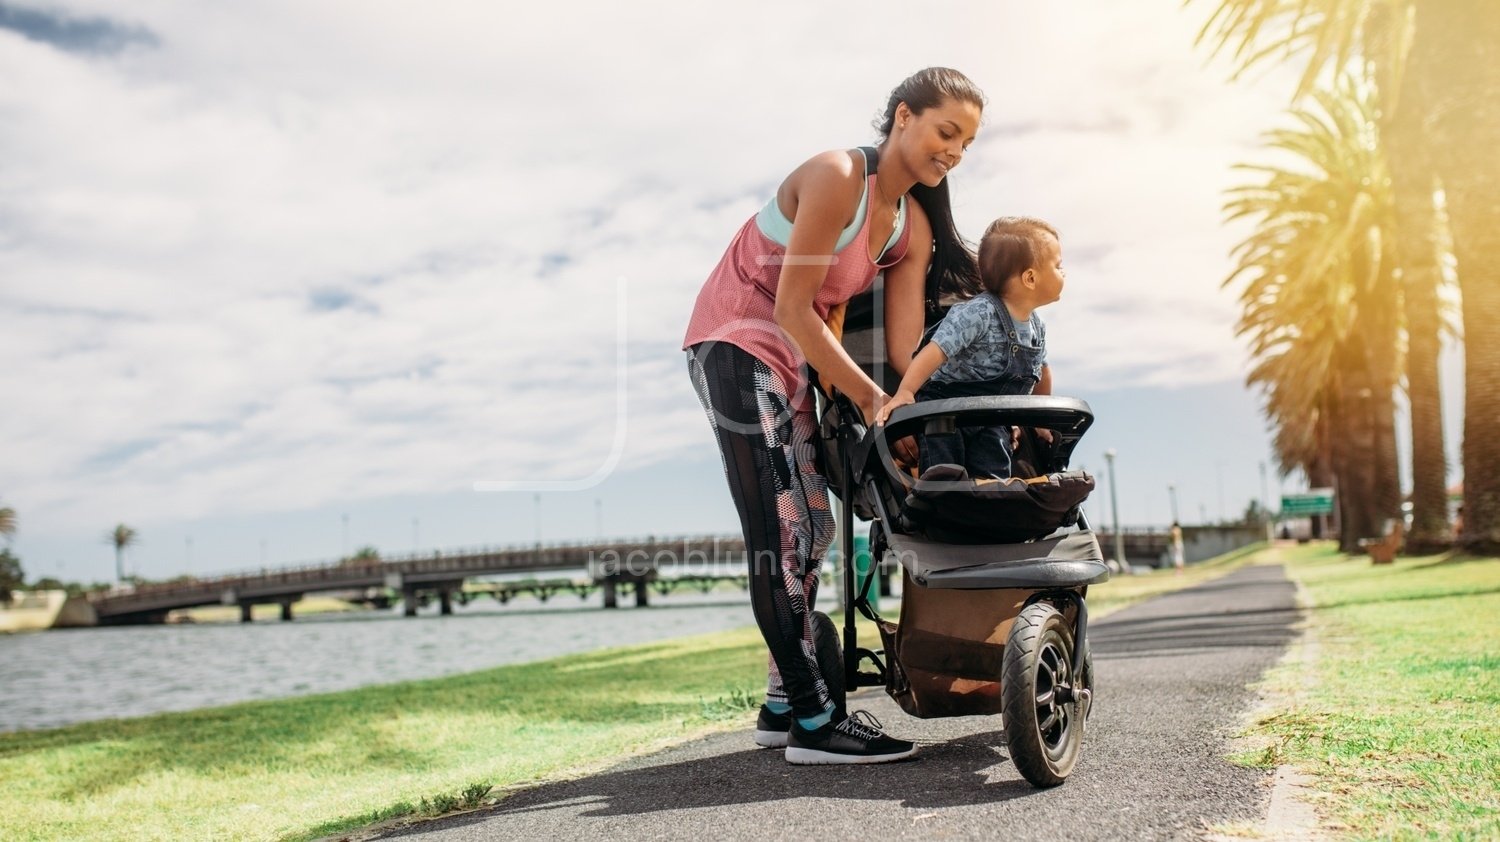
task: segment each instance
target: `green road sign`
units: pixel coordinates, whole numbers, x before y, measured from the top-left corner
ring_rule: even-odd
[[[1281,517],[1301,517],[1333,514],[1334,495],[1332,489],[1311,489],[1308,493],[1283,495],[1281,499]]]

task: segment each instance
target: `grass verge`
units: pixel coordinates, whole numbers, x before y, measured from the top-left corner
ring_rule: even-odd
[[[0,735],[0,839],[309,839],[405,815],[442,813],[479,803],[493,787],[508,787],[596,767],[612,759],[713,729],[744,726],[747,711],[756,708],[764,681],[765,653],[757,631],[750,629],[504,667],[448,678],[135,719],[90,723],[53,730]]]
[[[1236,758],[1259,767],[1291,764],[1310,776],[1329,829],[1357,839],[1500,839],[1500,559],[1436,556],[1399,559],[1394,565],[1373,566],[1367,557],[1341,555],[1329,544],[1280,551],[1290,573],[1304,587],[1316,657],[1292,660],[1271,672],[1265,683],[1272,707],[1253,724],[1250,735],[1261,747]]]

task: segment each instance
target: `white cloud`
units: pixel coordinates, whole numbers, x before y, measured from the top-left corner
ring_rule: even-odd
[[[914,20],[911,5],[848,8],[778,3],[743,9],[691,3],[602,4],[182,4],[141,0],[86,0],[62,8],[147,28],[158,41],[105,57],[66,53],[0,29],[0,161],[1,389],[20,409],[0,415],[4,492],[38,530],[127,517],[160,518],[299,508],[341,498],[458,489],[477,479],[584,477],[605,459],[613,434],[615,278],[629,281],[629,467],[647,465],[708,441],[677,347],[695,292],[733,233],[791,167],[820,149],[871,141],[869,121],[896,80],[927,62],[961,67],[988,91],[987,128],[954,179],[960,225],[972,235],[999,213],[1038,213],[1061,226],[1072,269],[1066,299],[1048,312],[1059,379],[1081,385],[1210,383],[1240,377],[1242,353],[1228,338],[1233,301],[1218,289],[1233,233],[1219,225],[1219,192],[1286,98],[1284,79],[1232,86],[1190,46],[1196,18],[1173,3],[952,4],[931,20]]]

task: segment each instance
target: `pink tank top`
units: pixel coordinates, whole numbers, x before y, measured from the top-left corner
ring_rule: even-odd
[[[729,342],[763,361],[780,379],[797,410],[811,408],[812,398],[805,372],[805,357],[786,333],[774,321],[775,296],[786,248],[764,235],[753,216],[742,227],[699,292],[684,341],[683,349],[707,341]],[[831,258],[826,278],[813,299],[814,311],[824,321],[833,307],[868,289],[877,273],[898,263],[907,254],[911,212],[905,213],[901,234],[877,263],[869,258],[870,214],[875,202],[866,200],[865,218],[855,238]],[[874,155],[867,152],[866,197],[875,195]]]

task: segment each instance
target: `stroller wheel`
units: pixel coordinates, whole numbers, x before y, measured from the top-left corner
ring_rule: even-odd
[[[1086,656],[1084,667],[1076,672],[1072,663],[1072,630],[1062,613],[1049,603],[1039,602],[1026,607],[1013,623],[1004,652],[1002,682],[1002,704],[1005,738],[1013,761],[1027,781],[1038,788],[1063,784],[1079,757],[1085,717],[1089,703],[1090,661]]]
[[[836,707],[836,719],[842,719],[846,714],[846,696],[845,669],[840,634],[832,619],[822,612],[812,611],[811,617],[814,644],[817,658],[818,666],[829,692],[830,699]]]

